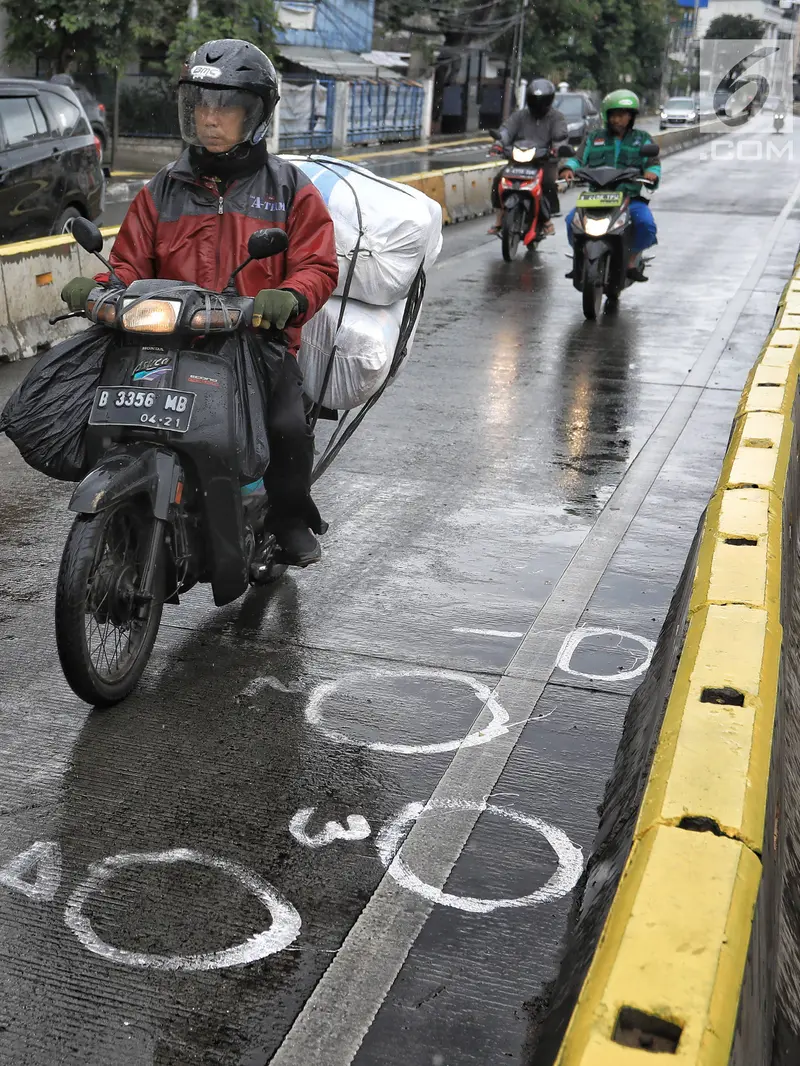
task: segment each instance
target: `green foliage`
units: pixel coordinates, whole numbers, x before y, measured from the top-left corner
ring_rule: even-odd
[[[141,44],[152,40],[167,29],[164,3],[156,0],[93,0],[2,0],[7,16],[5,55],[9,58],[30,61],[40,57],[49,63],[51,73],[62,72],[77,64],[106,69],[120,68],[135,57]]]
[[[765,24],[749,15],[723,14],[714,19],[710,24],[705,36],[706,39],[731,40],[746,40],[761,39],[765,32]]]
[[[187,17],[188,0],[0,0],[7,14],[5,55],[10,59],[34,63],[37,57],[46,60],[53,74],[77,67],[89,71],[122,69],[137,56],[142,46],[169,48],[169,66],[174,74],[192,48],[204,40],[229,36],[244,37],[268,51],[274,44],[277,19],[272,0],[200,0],[201,16],[192,22]]]
[[[660,84],[668,34],[668,0],[538,0],[530,26],[526,25],[524,70],[550,77],[554,81],[567,80],[573,88],[593,89],[603,94],[616,88],[628,86],[642,95],[655,91]]]
[[[269,55],[274,50],[277,15],[272,0],[240,0],[236,4],[226,0],[200,0],[200,14],[196,20],[181,19],[173,32],[167,58],[167,64],[171,74],[177,76],[184,60],[197,46],[208,40],[227,38],[245,39],[256,45]]]

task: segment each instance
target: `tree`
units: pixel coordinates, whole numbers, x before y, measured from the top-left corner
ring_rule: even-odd
[[[248,40],[269,54],[274,48],[278,23],[276,10],[271,0],[241,0],[233,4],[228,0],[200,0],[200,11],[197,19],[181,18],[171,35],[171,41],[167,56],[167,63],[171,73],[177,75],[187,55],[205,41],[224,38],[239,38]]]
[[[763,38],[766,28],[764,23],[749,15],[723,14],[712,20],[705,35],[705,39],[728,40],[758,40]]]
[[[45,60],[51,74],[71,71],[78,66],[87,71],[123,71],[145,44],[169,50],[170,64],[174,72],[192,48],[204,40],[228,36],[241,36],[266,49],[274,46],[277,17],[272,0],[240,0],[236,4],[219,0],[201,0],[201,16],[195,20],[187,19],[187,0],[0,0],[7,14],[5,56],[10,59],[30,62],[32,57]]]
[[[32,58],[45,60],[52,74],[66,72],[79,64],[93,70],[114,69],[134,56],[140,44],[167,30],[168,23],[164,3],[158,0],[106,0],[2,0],[7,16],[5,56],[10,59],[28,61]]]
[[[545,74],[555,81],[566,80],[575,88],[596,89],[603,93],[628,85],[639,93],[656,91],[661,82],[669,29],[667,0],[537,0],[535,16],[525,34],[525,68]]]

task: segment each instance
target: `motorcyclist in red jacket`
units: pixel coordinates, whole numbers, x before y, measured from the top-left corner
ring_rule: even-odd
[[[109,256],[113,269],[126,285],[138,279],[159,278],[189,281],[220,292],[235,268],[246,258],[249,234],[269,226],[286,230],[289,241],[286,253],[250,264],[235,278],[239,294],[255,297],[254,315],[261,315],[261,326],[285,329],[291,355],[284,358],[281,374],[270,383],[269,418],[270,463],[264,478],[270,505],[268,520],[288,561],[301,566],[318,561],[322,552],[315,535],[324,528],[310,492],[315,440],[307,421],[301,374],[296,361],[301,326],[317,312],[333,292],[339,278],[332,219],[320,194],[297,167],[266,152],[265,134],[279,97],[275,69],[266,55],[247,41],[229,39],[206,42],[189,57],[179,79],[178,98],[181,133],[189,147],[176,162],[162,169],[133,200]],[[61,296],[73,310],[83,310],[95,279],[75,278],[65,286]]]

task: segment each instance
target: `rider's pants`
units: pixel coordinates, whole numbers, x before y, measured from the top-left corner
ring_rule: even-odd
[[[633,231],[632,235],[631,252],[636,253],[643,251],[657,243],[657,228],[653,215],[647,202],[639,199],[632,199],[629,208]],[[569,244],[573,244],[572,223],[576,209],[572,209],[565,219]]]

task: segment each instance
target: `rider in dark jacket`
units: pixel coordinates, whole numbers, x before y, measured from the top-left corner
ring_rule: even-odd
[[[270,464],[264,478],[270,505],[268,520],[288,560],[302,567],[321,558],[321,550],[314,533],[322,532],[322,522],[310,493],[315,441],[305,415],[301,374],[295,358],[300,342],[300,328],[327,301],[338,281],[338,268],[332,220],[320,194],[301,171],[289,163],[266,153],[265,135],[279,95],[273,63],[257,47],[243,40],[224,40],[205,43],[190,56],[181,73],[178,92],[181,133],[190,146],[176,162],[162,169],[132,202],[114,245],[109,261],[126,286],[137,279],[164,278],[191,282],[220,292],[236,266],[247,257],[247,238],[255,231],[270,226],[286,230],[289,240],[285,254],[248,264],[235,278],[239,294],[255,297],[254,314],[262,316],[261,326],[285,329],[290,350],[278,380],[271,382],[269,421]],[[95,279],[77,278],[66,285],[62,296],[72,309],[83,309]]]
[[[561,144],[568,142],[568,131],[566,119],[560,110],[552,106],[555,95],[555,87],[548,79],[536,78],[529,83],[526,90],[526,107],[515,111],[498,131],[498,141],[504,149],[516,144],[523,144],[530,147],[557,149]],[[560,213],[556,185],[556,162],[545,164],[543,179],[543,193],[549,213],[544,231],[551,234],[555,231],[549,217]],[[497,211],[496,224],[490,228],[489,233],[500,233],[503,212],[498,189],[502,172],[495,177],[492,187],[492,205]]]

